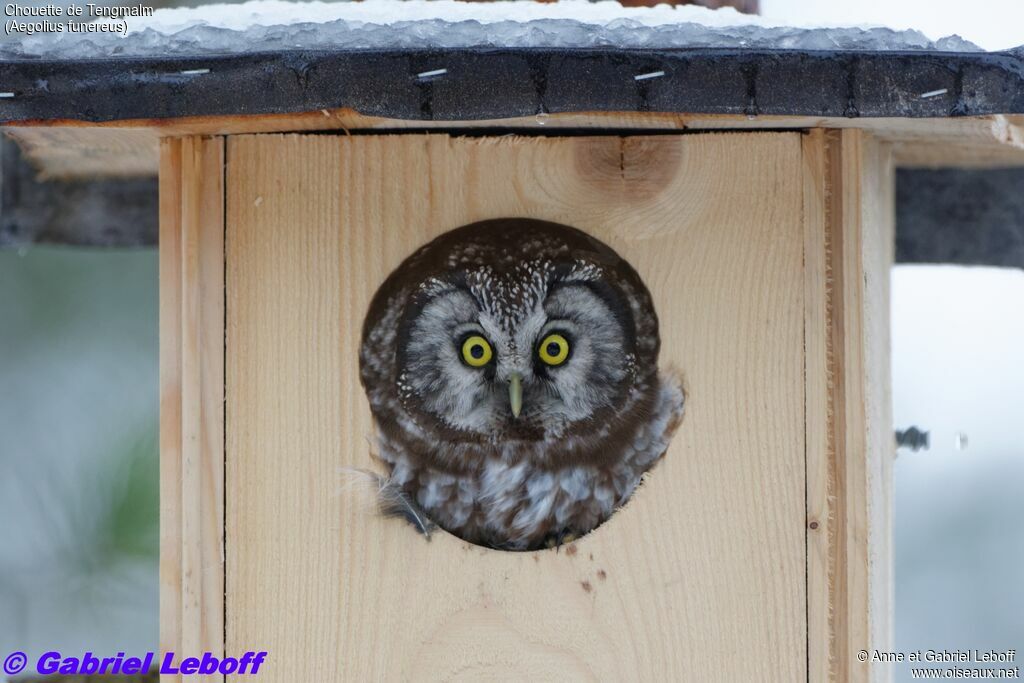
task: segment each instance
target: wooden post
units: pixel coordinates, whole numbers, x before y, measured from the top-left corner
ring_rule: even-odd
[[[891,468],[894,452],[889,354],[889,270],[893,262],[894,175],[889,149],[861,131],[814,131],[804,139],[806,254],[805,258],[806,304],[808,587],[809,680],[889,680],[889,666],[860,663],[858,652],[892,648],[891,507]]]
[[[163,647],[270,651],[262,676],[267,680],[405,680],[469,678],[640,680],[864,680],[885,678],[885,671],[856,663],[856,652],[888,644],[888,481],[892,431],[888,405],[887,270],[891,257],[891,168],[886,151],[864,133],[814,131],[643,137],[453,138],[446,135],[351,136],[229,135],[224,162],[220,140],[188,139],[164,143],[161,186],[164,573],[162,603]],[[627,506],[600,529],[559,552],[509,553],[477,548],[443,533],[427,543],[398,521],[382,519],[342,480],[341,467],[373,468],[370,415],[356,372],[359,331],[370,296],[395,264],[432,236],[466,223],[501,216],[535,217],[574,225],[605,240],[637,267],[651,290],[662,324],[662,365],[682,371],[688,392],[687,415],[668,453]]]
[[[179,657],[198,655],[205,651],[224,653],[224,545],[223,522],[224,492],[224,369],[224,218],[223,207],[224,139],[196,137],[164,140],[161,145],[160,190],[160,355],[161,409],[160,449],[161,469],[160,645],[163,652],[175,652]],[[215,676],[190,679],[214,680]]]

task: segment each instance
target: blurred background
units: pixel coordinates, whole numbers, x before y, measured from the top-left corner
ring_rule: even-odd
[[[158,397],[157,260],[155,250],[33,247],[0,251],[0,652],[23,649],[31,656],[50,649],[109,653],[156,650],[158,634]],[[894,429],[915,425],[930,432],[931,448],[919,452],[902,449],[895,465],[895,649],[1010,649],[1024,653],[1024,526],[1024,269],[905,265],[893,269],[892,298]],[[741,0],[733,4],[791,24],[877,24],[920,29],[934,39],[955,32],[989,50],[1024,44],[1024,4],[1018,0],[805,2],[798,0]],[[896,667],[896,680],[910,680],[908,667]],[[154,7],[194,3],[155,2]]]
[[[0,653],[26,649],[30,656],[54,649],[111,653],[122,651],[145,652],[156,648],[158,629],[158,362],[157,259],[154,249],[136,250],[36,247],[22,250],[0,250]]]
[[[917,425],[930,430],[931,449],[914,453],[901,448],[895,466],[895,549],[896,649],[1018,649],[1024,645],[1024,447],[1021,440],[1024,412],[1024,270],[977,267],[931,266],[896,266],[892,282],[893,389],[896,426]]]

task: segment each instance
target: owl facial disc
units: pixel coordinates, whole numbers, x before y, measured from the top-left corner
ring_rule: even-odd
[[[494,225],[451,232],[415,253],[392,277],[403,280],[403,291],[395,298],[394,323],[386,352],[394,353],[397,392],[404,411],[418,424],[438,424],[453,441],[535,441],[599,427],[625,403],[638,378],[638,361],[647,361],[650,374],[657,349],[656,320],[636,320],[650,300],[634,270],[606,246],[574,229],[537,222],[517,221],[519,229],[502,230]]]
[[[466,539],[495,547],[522,549],[538,547],[548,536],[582,535],[602,522],[631,495],[642,474],[663,454],[682,409],[682,392],[658,374],[658,322],[650,295],[636,271],[610,247],[575,228],[524,218],[483,221],[443,234],[408,257],[379,288],[367,313],[360,352],[360,372],[377,428],[379,456],[390,466],[392,482],[441,526]]]

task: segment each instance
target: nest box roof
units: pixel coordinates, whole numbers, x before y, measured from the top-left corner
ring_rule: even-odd
[[[648,112],[845,117],[947,117],[1024,112],[1024,51],[987,52],[955,36],[933,42],[918,32],[875,28],[799,28],[776,26],[758,17],[694,7],[624,8],[612,1],[462,3],[442,0],[289,3],[266,1],[157,11],[151,16],[108,17],[99,20],[118,32],[19,32],[0,48],[0,122],[70,119],[97,122],[131,119],[290,113],[347,108],[364,115],[410,120],[497,119],[572,112]],[[83,18],[49,17],[51,23]]]

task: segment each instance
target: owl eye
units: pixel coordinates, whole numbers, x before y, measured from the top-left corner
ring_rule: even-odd
[[[558,366],[564,363],[568,358],[570,351],[570,345],[567,339],[560,334],[553,333],[548,335],[543,339],[538,348],[538,355],[542,362],[550,366]]]
[[[485,367],[491,360],[493,355],[492,348],[488,341],[483,337],[479,335],[470,335],[462,342],[461,351],[463,361],[468,365],[475,368]]]

